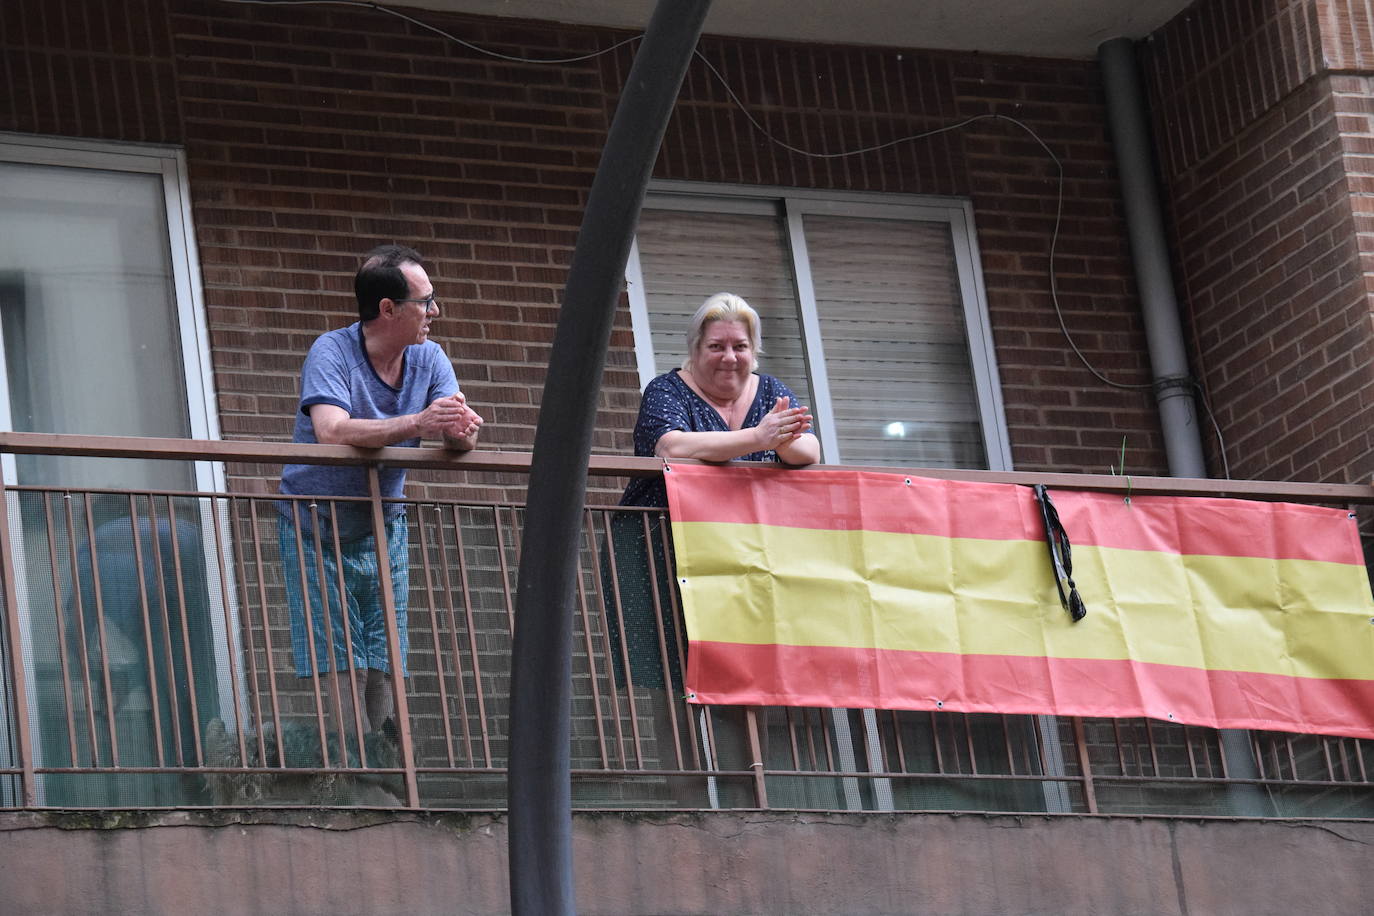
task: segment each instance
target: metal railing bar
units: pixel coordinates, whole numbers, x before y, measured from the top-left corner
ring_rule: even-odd
[[[936,773],[945,773],[944,748],[940,746],[940,719],[933,712],[925,714],[930,723],[930,748],[936,758]]]
[[[145,766],[98,767],[94,768],[45,766],[34,768],[38,775],[171,775],[190,776],[213,775],[240,775],[259,776],[271,778],[310,775],[331,776],[403,775],[405,770],[400,767],[341,768],[325,766],[307,767],[179,766],[158,767]],[[453,772],[448,770],[435,770],[441,773]]]
[[[83,513],[93,581],[93,593],[95,601],[96,633],[99,644],[99,656],[101,660],[101,678],[105,699],[106,724],[109,731],[111,759],[114,765],[119,766],[119,741],[115,716],[115,699],[110,676],[110,660],[108,633],[105,624],[103,592],[93,516],[90,497],[83,499]],[[80,590],[80,579],[74,579],[72,589]],[[73,531],[72,543],[74,552],[76,549],[75,532]],[[93,745],[96,738],[93,734]]]
[[[57,584],[54,580],[54,602],[58,623],[55,629],[58,643],[60,669],[62,678],[66,721],[70,760],[75,764],[79,759],[74,699],[72,695],[69,649],[65,633],[66,628],[63,623],[62,604],[57,595]],[[45,495],[42,500],[45,514],[45,527],[49,558],[49,568],[56,572],[59,568],[56,550],[55,527],[50,501]],[[163,762],[159,756],[159,763]]]
[[[299,580],[305,637],[311,685],[314,697],[314,707],[321,758],[327,766],[329,760],[323,695],[312,613],[312,601],[308,580],[307,560],[305,556],[300,504],[294,501],[291,505],[292,517],[292,532],[295,544],[296,564],[296,574]],[[328,634],[332,628],[329,619],[329,601],[322,571],[316,575],[320,585],[320,601],[326,606],[322,609],[324,633]],[[318,522],[314,526],[317,562],[320,554],[318,536]],[[317,504],[312,502],[307,505],[312,514],[317,510]],[[278,754],[284,763],[285,752],[279,743]],[[332,669],[334,660],[331,652],[330,663]],[[284,568],[283,575],[289,574]]]
[[[383,613],[393,687],[395,723],[398,733],[408,807],[419,808],[419,788],[415,768],[415,752],[404,673],[405,661],[401,652],[397,621],[394,613]],[[370,465],[367,470],[369,492],[371,496],[372,519],[383,609],[392,609],[396,607],[383,506],[379,471],[376,465]]]
[[[492,755],[489,730],[485,707],[485,692],[482,681],[481,665],[471,589],[459,508],[455,504],[451,509],[454,521],[455,540],[463,598],[469,650],[472,662],[472,676],[479,720],[483,759],[488,766],[492,765]],[[469,760],[473,758],[469,748]]]
[[[448,632],[456,696],[463,741],[468,761],[472,760],[471,732],[466,701],[466,690],[460,646],[458,639],[459,626],[453,599],[453,586],[449,562],[440,563],[444,598],[443,605],[447,613]],[[450,767],[457,767],[453,735],[448,721],[451,716],[448,707],[447,695],[441,689],[441,715],[445,724],[445,751]],[[443,506],[433,504],[435,537],[440,557],[444,558],[450,555],[444,531],[444,519]],[[434,633],[436,666],[442,688],[443,679],[442,661],[439,657],[442,641],[436,629]]]
[[[323,765],[330,766],[327,725],[331,704],[339,738],[339,767],[347,764],[347,724],[344,720],[344,690],[350,697],[354,731],[362,736],[362,710],[351,648],[351,627],[347,625],[346,597],[336,523],[329,523],[335,558],[335,583],[331,587],[326,576],[324,543],[321,532],[323,515],[319,509],[319,502],[326,502],[332,518],[337,518],[338,509],[332,501],[313,500],[307,504],[311,521],[309,535],[313,545],[315,572],[320,606],[314,610],[320,617],[329,669],[325,674],[320,671],[310,607],[309,571],[305,564],[305,529],[297,529],[295,549],[300,561],[302,576],[302,599],[310,648],[312,688],[315,692],[320,745]],[[341,685],[334,646],[334,633],[331,594],[339,594],[341,615],[345,623],[341,628],[345,641],[346,681]],[[299,503],[292,507],[299,521]]]
[[[153,586],[156,590],[156,604],[149,605],[149,614],[159,613],[163,642],[160,648],[165,654],[168,684],[175,684],[175,654],[173,649],[169,602],[161,572],[164,568],[158,526],[159,521],[154,497],[148,496],[148,516],[150,523],[151,548],[153,567],[160,572],[153,579]],[[176,689],[168,690],[168,709],[175,751],[175,759],[184,765],[180,707]],[[150,656],[149,663],[156,679],[156,656]],[[174,532],[169,526],[169,537],[174,538]],[[138,577],[143,578],[143,573],[140,569]]]
[[[757,807],[768,808],[768,797],[760,735],[758,707],[746,707],[745,713],[749,753],[752,762],[750,768],[753,776]]]
[[[360,696],[351,626],[344,624],[341,628],[343,634],[347,676],[347,687],[352,701],[353,727],[358,738],[360,764],[366,766],[366,744],[362,719],[366,705],[365,686],[364,695]],[[336,574],[334,587],[339,598],[341,617],[346,619],[348,606],[344,575],[343,550],[338,523],[329,525]],[[333,672],[331,691],[337,705],[342,699],[342,687],[338,682],[337,661],[333,652],[333,619],[329,609],[328,597],[324,591],[324,576],[322,570],[318,577],[321,584],[321,597],[325,604],[327,644]],[[345,724],[340,710],[340,752],[344,765],[347,760],[346,741],[344,737]],[[323,554],[318,548],[318,530],[320,526],[317,521],[316,527],[317,555],[323,565]],[[331,501],[330,508],[336,519],[340,507]],[[376,728],[381,723],[371,724]]]
[[[1122,738],[1121,720],[1111,719],[1115,746],[1117,751],[1118,767],[1122,774],[1126,774],[1128,770],[1126,759],[1126,750],[1127,744]],[[1135,759],[1139,759],[1137,754]]]
[[[268,609],[260,526],[258,521],[257,508],[258,500],[250,499],[248,503],[250,525],[256,566],[260,613],[264,644],[264,656],[271,713],[271,721],[276,735],[282,734],[282,721],[279,696],[277,689],[273,657],[274,653]],[[267,766],[267,751],[263,726],[259,712],[257,735],[260,765]],[[255,695],[261,694],[261,686],[255,682],[253,686]]]
[[[679,731],[677,705],[674,696],[675,689],[672,681],[667,646],[657,568],[654,557],[652,536],[649,524],[649,515],[640,516],[642,534],[644,539],[651,608],[662,676],[674,757],[680,767],[684,762]],[[663,741],[663,736],[655,735],[656,743]]]
[[[1284,741],[1284,749],[1291,774],[1296,778],[1300,771],[1294,747],[1292,737],[1287,737]],[[1330,748],[1330,740],[1324,738],[1319,742],[1328,778],[1335,779],[1335,764],[1331,757]],[[1344,755],[1342,754],[1342,764],[1344,764]]]
[[[1000,714],[1000,723],[1004,748],[1009,772],[1016,773],[1015,749],[1013,746],[1011,732],[1008,726],[1008,716],[1005,714]],[[1031,769],[1027,758],[1026,765],[1027,773]]]
[[[602,707],[598,673],[592,635],[592,625],[585,585],[585,574],[580,561],[583,552],[579,550],[579,563],[576,572],[576,584],[577,588],[576,609],[579,615],[588,667],[588,675],[592,699],[593,716],[597,739],[598,752],[603,768],[610,766],[606,746],[606,734]],[[589,521],[590,515],[584,510],[584,521]]]
[[[16,573],[8,494],[0,490],[0,580],[4,588],[5,606],[6,642],[9,648],[7,661],[10,674],[12,712],[15,724],[15,751],[20,763],[20,795],[25,806],[35,806],[37,799],[37,781],[35,777],[34,756],[30,729],[27,678],[21,649],[22,631],[19,613],[19,602],[15,593]]]
[[[499,563],[503,588],[503,594],[508,618],[509,632],[513,635],[515,631],[514,606],[512,598],[513,592],[510,581],[509,568],[506,553],[506,540],[501,520],[501,508],[496,507],[493,514],[498,559]]]
[[[1335,782],[1327,780],[1287,779],[1272,777],[1249,778],[1233,777],[1195,778],[1184,776],[1173,777],[1165,776],[1108,776],[1098,775],[1093,778],[1099,783],[1149,784],[1154,783],[1161,783],[1196,786],[1200,784],[1235,785],[1254,785],[1278,788],[1299,787],[1330,789],[1334,788],[1357,789],[1367,788],[1374,784],[1366,782]]]
[[[445,751],[450,766],[456,765],[453,755],[453,736],[450,721],[447,685],[445,681],[444,658],[440,650],[442,643],[439,629],[440,604],[434,593],[434,576],[430,558],[427,526],[422,513],[417,506],[416,528],[419,534],[419,547],[424,578],[423,593],[429,603],[429,622],[435,662],[441,713],[439,717],[442,724]],[[461,691],[461,674],[456,672],[456,676]],[[452,616],[451,604],[445,599],[444,604],[450,604],[448,615]]]
[[[153,647],[153,605],[148,598],[148,583],[143,574],[143,538],[139,533],[139,505],[131,492],[129,496],[129,529],[133,537],[133,565],[137,571],[136,576],[139,583],[139,613],[143,619],[143,650],[147,652],[148,664],[148,691],[153,709],[153,741],[157,744],[158,766],[166,765],[165,743],[162,734],[162,706],[159,702],[157,655]],[[153,496],[148,498],[148,515],[153,511]],[[156,534],[155,519],[148,527]]]
[[[1160,769],[1157,745],[1154,736],[1153,730],[1150,719],[1147,718],[1143,720],[1148,745],[1150,753],[1152,772],[1157,775],[1160,773]]]
[[[617,759],[624,765],[628,759],[625,750],[618,689],[615,683],[613,657],[614,652],[609,632],[610,608],[607,603],[606,586],[603,575],[594,517],[600,513],[604,524],[609,517],[609,513],[586,510],[585,523],[592,565],[598,578],[598,584],[595,591],[601,610],[601,634],[610,685],[608,694],[611,710],[610,716],[615,735],[615,751]],[[607,534],[608,563],[613,563],[613,547]],[[614,570],[612,565],[612,587],[615,587]],[[598,703],[598,717],[601,709]]]
[[[228,567],[225,562],[226,551],[230,549],[230,542],[225,539],[220,516],[221,505],[230,526],[234,518],[234,499],[231,497],[210,505],[213,522],[215,551],[221,588],[221,608],[224,616],[226,658],[230,660],[230,670],[229,678],[233,704],[232,717],[240,761],[247,761],[247,748],[244,736],[246,731],[244,718],[245,700],[242,694],[240,677],[242,669],[235,670],[233,661],[236,657],[234,637],[235,625],[231,615],[232,597]],[[240,593],[242,610],[247,613],[246,579],[242,577],[241,568],[238,564],[242,556],[242,550],[236,550],[233,555],[236,567],[240,569]],[[250,668],[255,668],[256,662],[253,655],[251,636],[247,641],[245,654]]]
[[[1075,741],[1075,748],[1078,755],[1081,782],[1083,786],[1085,804],[1089,814],[1098,814],[1095,786],[1095,780],[1099,778],[1093,771],[1090,758],[1083,717],[1075,716],[1070,718],[1073,726]]]
[[[184,575],[175,503],[168,497],[167,504],[169,531],[169,543],[171,547],[182,636],[182,647],[187,679],[193,744],[197,765],[204,764],[199,719],[199,712],[196,687],[197,680],[192,653]],[[174,665],[169,670],[169,679],[175,680]],[[87,511],[88,517],[91,509],[87,500]]]
[[[678,589],[671,586],[668,591],[672,628],[680,666],[685,679],[685,661],[687,657],[687,648],[684,638],[685,621],[678,600]],[[671,571],[676,569],[675,557],[671,542],[668,518],[666,514],[660,514],[657,519],[660,542],[664,545],[665,581],[671,581]],[[683,716],[686,722],[687,744],[691,751],[691,760],[699,769],[700,765],[699,744],[696,725],[693,715],[687,714]],[[665,666],[664,673],[665,684],[669,684],[668,699],[671,709],[678,709],[681,700],[674,696],[675,690],[671,688],[670,670]],[[675,726],[674,730],[675,743],[677,738]]]
[[[978,767],[977,756],[974,741],[974,731],[969,714],[965,713],[961,716],[969,758],[970,771],[975,774],[979,772]]]
[[[1033,752],[1028,748],[1026,754],[1026,761],[1028,772],[1032,772],[1038,763],[1040,774],[1048,774],[1053,769],[1062,773],[1063,767],[1062,756],[1055,756],[1056,763],[1051,766],[1047,735],[1048,726],[1042,728],[1041,723],[1037,722],[1029,729],[1032,738]],[[1058,724],[1060,717],[1054,717],[1047,720],[1040,720],[1054,723],[1054,737],[1058,739]]]
[[[459,452],[439,447],[359,449],[341,445],[311,445],[223,440],[167,439],[17,432],[0,432],[0,453],[213,461],[352,465],[381,463],[418,469],[527,472],[531,463],[531,453],[478,450]],[[1374,504],[1374,485],[1132,476],[1129,482],[1117,475],[992,471],[964,469],[872,466],[854,467],[850,469],[942,479],[1019,484],[1041,483],[1051,488],[1142,495],[1222,496],[1361,505]],[[661,459],[592,455],[587,466],[591,476],[656,476],[662,472]],[[712,464],[691,459],[674,459],[679,464]],[[826,465],[828,471],[846,466]]]
[[[1183,739],[1183,743],[1187,753],[1189,773],[1196,777],[1198,773],[1198,769],[1195,752],[1192,739],[1193,733],[1192,727],[1187,725],[1182,725]]]
[[[620,654],[626,699],[635,761],[638,768],[643,769],[644,762],[641,750],[639,723],[635,699],[635,685],[628,650],[628,631],[623,610],[623,600],[620,593],[617,551],[615,547],[611,513],[602,513],[602,519],[614,608],[620,636]],[[622,733],[617,702],[617,732],[618,738]],[[610,637],[607,633],[608,655],[610,651]],[[622,751],[622,759],[626,758]]]
[[[76,586],[73,592],[73,600],[76,613],[76,626],[78,643],[79,665],[86,706],[86,714],[91,760],[98,765],[100,758],[98,736],[95,717],[95,700],[90,671],[90,649],[87,642],[84,600],[79,587],[80,575],[78,552],[74,530],[75,525],[70,492],[63,494],[63,504],[72,581]],[[59,607],[61,602],[55,578],[54,583],[54,600]]]
[[[1206,772],[1210,774],[1219,767],[1219,762],[1213,762],[1213,742],[1210,740],[1214,733],[1203,733],[1201,740],[1201,744],[1204,754],[1204,761],[1206,768]]]
[[[832,722],[818,709],[809,709],[807,714],[808,724],[808,739],[811,749],[811,757],[814,762],[819,758],[815,751],[816,736],[819,735],[823,756],[827,767],[834,770],[837,747],[840,737],[831,731]],[[813,718],[816,724],[811,726],[810,722]]]
[[[1050,776],[1026,774],[962,773],[936,773],[865,770],[856,776],[856,772],[836,769],[814,770],[790,770],[765,767],[763,771],[766,777],[789,777],[887,779],[915,782],[932,782],[949,783],[965,781],[976,782],[1012,782],[1029,784],[1052,783],[1083,783],[1082,777],[1067,775]],[[710,774],[725,776],[752,776],[753,770],[719,770]],[[688,775],[700,775],[694,771],[681,771]],[[1330,787],[1325,782],[1319,785]],[[1148,777],[1141,781],[1150,781]]]

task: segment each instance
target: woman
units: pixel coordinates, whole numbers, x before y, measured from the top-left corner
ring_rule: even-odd
[[[722,461],[734,459],[802,465],[816,462],[820,456],[819,442],[810,431],[812,419],[807,407],[795,406],[795,396],[785,384],[770,375],[755,373],[760,345],[760,317],[740,296],[720,292],[708,298],[694,314],[688,336],[688,354],[681,368],[655,378],[644,390],[634,436],[635,454],[642,457],[691,458]],[[620,505],[667,507],[666,496],[661,477],[635,479],[626,491]]]
[[[687,335],[688,353],[681,368],[656,377],[644,390],[634,435],[635,455],[724,461],[734,459],[802,465],[820,460],[819,442],[811,431],[812,417],[782,381],[755,371],[760,350],[760,321],[757,312],[736,294],[718,293],[708,298],[695,312]],[[674,700],[682,695],[680,648],[687,639],[673,608],[663,536],[651,517],[646,538],[653,546],[652,556],[647,551],[644,513],[620,513],[612,521],[619,601],[633,686],[651,689],[660,768],[691,768],[691,749],[674,743],[673,735],[684,736],[690,732],[677,723],[688,710],[680,703],[671,704],[676,715],[670,716],[663,673],[666,662]],[[661,476],[634,479],[626,490],[620,505],[666,508],[668,499]],[[621,621],[611,607],[608,622],[613,648],[613,665],[618,683],[625,683],[620,641]],[[653,613],[655,593],[662,613]]]

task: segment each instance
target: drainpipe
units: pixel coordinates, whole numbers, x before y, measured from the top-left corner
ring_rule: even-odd
[[[1172,276],[1152,152],[1153,144],[1132,40],[1121,36],[1099,45],[1098,57],[1106,99],[1108,123],[1119,172],[1133,263],[1140,299],[1170,475],[1176,477],[1208,478],[1193,391],[1195,384],[1189,369]],[[1247,730],[1224,729],[1219,733],[1228,777],[1243,779],[1259,778]],[[1227,801],[1233,815],[1264,816],[1274,813],[1258,786],[1244,783],[1227,786]]]
[[[1170,473],[1174,477],[1207,478],[1193,390],[1174,289],[1152,154],[1152,145],[1143,91],[1140,85],[1133,40],[1118,37],[1100,45],[1098,51],[1107,104],[1108,123],[1120,175],[1131,248]]]
[[[572,622],[581,524],[596,407],[614,314],[643,197],[682,81],[701,32],[711,0],[658,0],[622,91],[593,182],[572,259],[549,362],[533,449],[518,577],[513,647],[508,775],[510,911],[517,916],[551,916],[574,913],[571,829],[570,743]]]

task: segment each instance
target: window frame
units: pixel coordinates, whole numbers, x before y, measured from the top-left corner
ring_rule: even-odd
[[[820,333],[820,326],[802,222],[806,214],[943,222],[949,227],[964,318],[969,360],[988,470],[1013,470],[1012,457],[971,202],[967,199],[867,192],[842,192],[668,180],[651,181],[642,207],[700,213],[710,212],[776,216],[785,221],[791,268],[803,332],[802,346],[812,385],[812,405],[825,463],[841,463]],[[643,273],[637,239],[632,241],[626,277],[641,390],[656,376],[656,366]],[[1054,716],[1030,716],[1043,745],[1045,773],[1062,775],[1066,770]],[[1071,811],[1068,790],[1062,782],[1043,782],[1046,812]],[[862,710],[865,747],[871,764],[876,759],[877,723],[873,710]],[[874,779],[876,810],[894,810],[889,779]],[[843,710],[830,711],[835,734],[846,744],[854,740]],[[849,808],[860,809],[856,779],[844,778],[844,791]],[[846,758],[840,767],[847,772],[859,772],[855,760]]]
[[[0,162],[88,169],[160,176],[165,210],[171,286],[176,308],[181,369],[185,389],[189,437],[193,439],[217,440],[221,439],[197,244],[195,240],[187,166],[184,150],[171,146],[0,132]],[[239,612],[233,589],[224,589],[217,570],[233,568],[229,540],[217,546],[205,523],[203,541],[209,586],[226,597],[229,626],[221,615],[210,615],[221,709],[235,708],[226,638],[233,641],[233,653],[243,653],[238,634]],[[27,595],[23,563],[15,563],[16,591],[21,597],[18,616],[21,633],[11,635],[10,651],[22,651],[27,659],[34,656],[31,616],[22,596]],[[223,462],[195,461],[191,463],[193,486],[200,492],[227,493]],[[37,714],[34,670],[26,669],[29,709],[13,711],[30,717],[30,753],[40,762],[42,743],[39,736],[44,726]],[[0,356],[0,430],[13,431],[6,372]],[[6,488],[18,482],[14,454],[0,454],[0,468]],[[24,533],[17,513],[10,513],[10,535],[15,549],[23,549]],[[0,720],[0,753],[12,752],[11,725]],[[0,696],[9,692],[8,670],[0,680]],[[43,804],[47,786],[40,781],[36,794]],[[0,717],[8,717],[9,710],[0,705]]]
[[[866,192],[845,192],[663,180],[651,181],[643,206],[647,209],[777,216],[783,221],[789,245],[788,253],[803,335],[802,345],[813,388],[811,404],[824,463],[843,463],[836,430],[803,225],[807,214],[944,223],[950,232],[964,319],[969,360],[987,464],[990,470],[1013,470],[1012,458],[971,203],[967,199]],[[645,285],[637,240],[632,243],[626,274],[641,391],[656,374]]]
[[[190,439],[218,440],[222,437],[218,419],[208,332],[201,282],[201,269],[194,235],[185,155],[181,149],[169,146],[98,141],[0,132],[0,162],[5,162],[160,175],[162,183],[167,223],[172,286],[177,310],[181,360],[186,392]],[[196,487],[217,492],[224,489],[224,469],[219,462],[194,462]],[[11,430],[7,398],[0,402],[0,428]],[[6,465],[6,483],[14,483],[11,466]]]

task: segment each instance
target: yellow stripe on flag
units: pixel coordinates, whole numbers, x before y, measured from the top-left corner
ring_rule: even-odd
[[[1087,618],[1074,624],[1059,604],[1044,542],[1024,540],[991,540],[848,530],[818,530],[727,522],[672,522],[688,629],[693,641],[1072,659],[1115,660],[1298,677],[1374,679],[1374,630],[1367,574],[1362,566],[1307,560],[1183,555],[1144,550],[1073,546],[1074,577],[1090,608]]]

